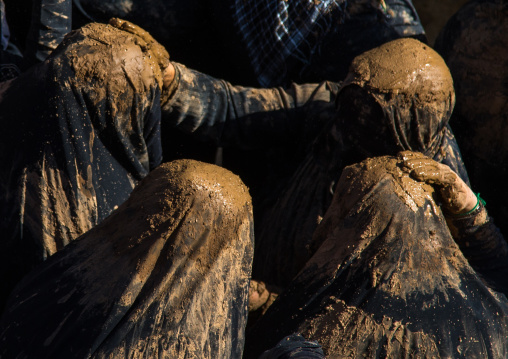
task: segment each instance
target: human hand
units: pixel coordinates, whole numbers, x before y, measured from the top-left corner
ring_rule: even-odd
[[[117,18],[111,18],[109,24],[119,29],[130,33],[140,38],[139,44],[142,50],[149,53],[150,58],[152,58],[160,70],[156,75],[157,80],[162,89],[162,86],[169,87],[171,84],[175,76],[175,69],[169,60],[170,56],[166,49],[152,37],[152,35],[140,27],[128,21]]]
[[[264,282],[251,279],[250,284],[249,291],[248,308],[249,312],[256,311],[261,308],[261,313],[264,314],[268,308],[274,302],[281,290],[280,289],[270,285],[266,285]]]
[[[437,162],[422,154],[415,152],[405,151],[398,154],[402,169],[409,173],[411,177],[418,181],[424,182],[433,186],[438,194],[442,203],[442,206],[447,213],[454,215],[464,214],[474,209],[478,203],[478,198],[465,182],[448,166]]]

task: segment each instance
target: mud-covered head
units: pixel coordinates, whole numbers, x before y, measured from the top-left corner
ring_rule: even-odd
[[[451,115],[455,101],[452,77],[443,59],[427,45],[410,38],[405,38],[392,41],[356,57],[351,66],[337,99],[337,108],[339,120],[346,145],[352,145],[358,152],[359,159],[379,155],[395,155],[398,151],[405,150],[417,151],[433,157],[439,147],[443,130]]]
[[[135,93],[144,94],[163,81],[159,66],[154,60],[151,52],[146,43],[141,37],[105,24],[92,23],[70,33],[51,56],[60,59],[59,64],[64,72],[68,68],[73,71],[78,85],[82,83],[82,87],[98,85],[94,90],[102,94],[107,91],[113,94],[124,93],[131,87]]]
[[[157,165],[160,159],[155,153],[160,153],[160,140],[157,136],[160,126],[160,100],[161,92],[159,84],[162,80],[160,67],[154,59],[150,50],[143,39],[130,33],[105,24],[92,23],[68,34],[59,46],[37,70],[45,75],[44,86],[51,87],[55,102],[76,101],[82,105],[70,108],[62,115],[80,123],[89,119],[94,127],[100,130],[101,141],[108,149],[119,148],[115,155],[124,168],[129,168],[133,173],[144,172]],[[132,149],[126,150],[122,147],[132,143]],[[145,169],[139,169],[139,162]],[[155,155],[149,157],[150,152]]]
[[[236,240],[249,241],[253,238],[252,203],[248,190],[239,177],[225,169],[214,165],[192,160],[176,160],[159,166],[148,174],[135,189],[129,198],[119,209],[116,213],[120,215],[130,207],[135,216],[146,220],[125,221],[125,225],[117,230],[125,234],[122,238],[129,238],[130,234],[139,231],[138,225],[151,232],[155,228],[168,228],[178,239],[178,233],[189,242],[184,244],[197,249],[207,237],[210,244],[214,243],[215,251],[220,251],[222,247],[228,243]],[[128,240],[124,240],[122,245],[129,246]],[[133,236],[131,241],[139,241],[137,237]],[[212,253],[208,253],[208,259],[213,258]],[[145,205],[150,202],[150,206]]]

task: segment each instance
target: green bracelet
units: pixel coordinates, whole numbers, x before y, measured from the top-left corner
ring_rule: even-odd
[[[485,200],[480,197],[480,193],[476,193],[477,201],[477,203],[474,208],[467,212],[453,215],[455,217],[461,217],[469,215],[476,211],[480,205],[480,203],[485,206],[486,204]]]

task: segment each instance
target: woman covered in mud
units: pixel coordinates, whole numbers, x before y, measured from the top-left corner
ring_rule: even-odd
[[[136,188],[127,201],[105,220],[50,258],[24,278],[15,291],[1,320],[0,355],[5,358],[240,358],[243,352],[249,282],[253,250],[252,208],[248,190],[237,176],[219,167],[194,161],[181,160],[162,165],[150,173]]]
[[[0,135],[1,188],[0,203],[2,240],[1,244],[2,302],[20,278],[36,265],[100,222],[117,206],[124,202],[136,184],[161,162],[160,137],[160,114],[159,101],[162,78],[159,66],[154,61],[158,49],[151,50],[136,37],[111,27],[103,29],[92,26],[71,34],[45,62],[33,67],[13,80],[2,83],[2,92],[0,106],[0,119],[6,126]]]
[[[419,151],[450,165],[465,177],[447,121],[454,101],[450,75],[431,49],[413,40],[396,41],[358,58],[344,87],[331,83],[265,90],[238,88],[169,62],[167,53],[147,33],[118,19],[113,26],[93,24],[71,34],[46,62],[7,84],[3,91],[0,115],[19,119],[1,139],[2,187],[3,275],[18,266],[18,277],[49,255],[48,259],[25,277],[12,293],[0,323],[2,357],[130,357],[177,356],[239,358],[243,350],[249,275],[252,262],[252,214],[246,190],[237,177],[216,167],[187,161],[164,165],[152,171],[160,162],[160,116],[195,135],[232,146],[261,146],[304,139],[308,145],[316,134],[321,132],[286,194],[314,206],[300,206],[298,202],[277,202],[272,217],[286,210],[288,218],[267,229],[292,228],[303,218],[304,230],[313,234],[320,216],[324,217],[313,241],[304,237],[281,236],[255,243],[261,259],[273,248],[290,245],[296,249],[275,255],[275,262],[264,271],[268,282],[278,281],[302,299],[326,292],[326,283],[334,283],[331,298],[344,306],[316,306],[353,320],[336,325],[364,333],[379,327],[369,349],[352,334],[343,349],[361,347],[355,353],[383,352],[386,338],[407,338],[418,347],[422,337],[425,353],[447,355],[459,341],[469,353],[506,353],[506,298],[485,285],[478,277],[482,265],[469,264],[453,241],[432,197],[420,185],[409,181],[390,159],[379,159],[379,172],[371,161],[358,166],[367,172],[346,171],[336,187],[335,183],[345,165],[372,156],[407,150]],[[328,356],[338,352],[326,340],[335,342],[337,329],[329,321],[318,321],[334,332],[322,331],[323,337],[305,331],[306,338],[320,341]],[[479,258],[493,264],[497,254],[506,255],[506,248],[492,234]],[[278,321],[279,330],[263,326],[277,340],[301,328],[287,318]],[[414,287],[385,291],[385,280],[395,289],[415,266],[421,271]],[[253,329],[249,339],[254,345],[248,356],[274,345]],[[487,218],[483,206],[475,201],[467,229],[484,225],[477,218]],[[28,111],[8,104],[21,94],[35,101],[37,111]],[[317,317],[303,305],[285,314],[311,321]],[[377,130],[372,142],[360,146],[357,139],[373,126]],[[437,263],[450,272],[428,275],[426,263]],[[395,182],[379,187],[378,173],[388,172]],[[302,270],[308,281],[294,280],[299,292],[292,291],[292,276]],[[401,256],[401,241],[406,239],[414,258]],[[342,238],[360,244],[350,257]],[[336,217],[330,187],[345,214]],[[463,290],[458,295],[442,291],[448,282]],[[401,329],[382,332],[384,327],[399,320]],[[327,240],[343,228],[352,236]],[[340,273],[332,269],[345,268],[347,280],[334,280]],[[393,209],[381,218],[370,208]],[[400,227],[384,231],[382,218]],[[465,207],[449,207],[460,213],[472,206],[468,195]],[[46,102],[36,101],[42,87],[46,92]],[[452,313],[457,312],[441,321],[439,309]],[[466,312],[474,325],[461,326]],[[432,240],[425,246],[417,238],[428,235]],[[367,263],[355,272],[348,263]],[[377,298],[371,305],[361,306],[370,295]],[[430,308],[434,323],[419,308]],[[415,169],[420,165],[407,160],[404,167]],[[465,337],[482,338],[479,347]],[[493,281],[497,290],[504,291],[502,282]],[[446,337],[446,327],[459,336]],[[395,184],[413,185],[413,192]],[[316,269],[314,259],[327,270]],[[393,66],[409,71],[392,72]],[[340,251],[328,250],[333,242]],[[465,253],[473,263],[475,253]],[[357,253],[365,262],[354,262]],[[379,188],[379,197],[369,190]],[[126,202],[132,190],[146,176]],[[504,273],[500,265],[493,272]],[[388,353],[398,348],[386,347]]]
[[[396,157],[376,157],[346,168],[338,184],[334,199],[313,238],[312,245],[317,248],[313,256],[263,316],[248,332],[244,358],[258,358],[261,353],[281,341],[270,353],[282,353],[289,334],[296,333],[320,344],[327,358],[505,358],[508,354],[508,245],[488,215],[482,202],[456,174],[447,167],[418,153],[403,152]]]

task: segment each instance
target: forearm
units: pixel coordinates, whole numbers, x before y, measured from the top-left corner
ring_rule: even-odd
[[[234,146],[244,148],[254,148],[272,144],[280,144],[286,141],[294,141],[307,133],[310,128],[312,132],[326,121],[325,117],[311,119],[312,124],[309,124],[308,112],[315,106],[321,106],[324,112],[332,111],[334,95],[333,84],[325,83],[321,84],[295,85],[288,89],[277,88],[269,89],[257,89],[234,86],[226,82],[186,68],[175,63],[178,84],[174,94],[163,106],[163,121],[167,121],[185,132],[194,134],[202,140],[212,141],[221,146]]]
[[[31,23],[26,43],[25,60],[25,67],[28,67],[38,62],[44,61],[49,54],[60,44],[66,34],[71,31],[72,21],[72,0],[36,0],[33,2]]]
[[[508,244],[499,230],[495,225],[489,216],[484,206],[480,204],[479,208],[469,215],[456,218],[447,218],[447,221],[456,242],[470,264],[486,281],[493,289],[508,295]]]

